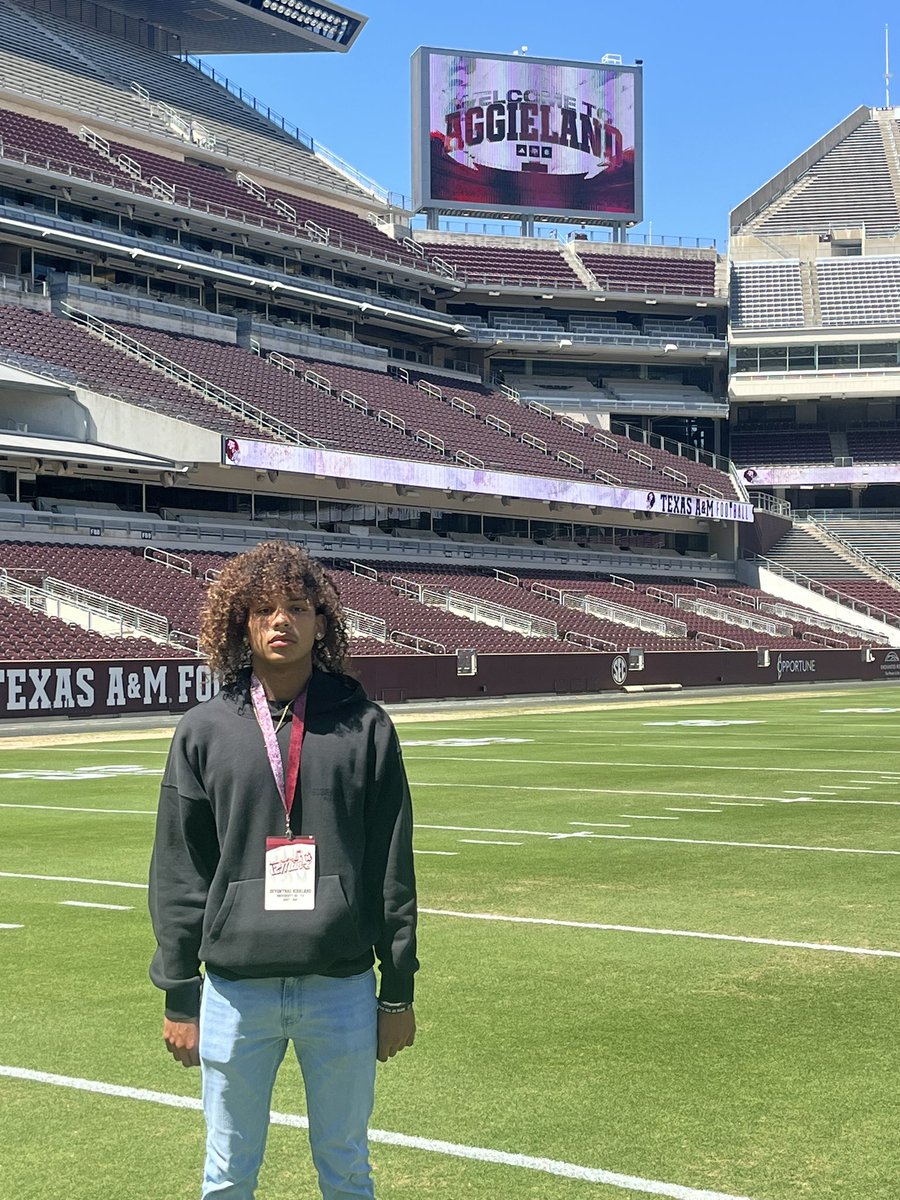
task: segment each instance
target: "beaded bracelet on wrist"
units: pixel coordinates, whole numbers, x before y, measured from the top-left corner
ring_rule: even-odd
[[[414,1005],[410,1002],[389,1002],[378,1000],[377,1004],[379,1011],[386,1013],[393,1014],[401,1013],[409,1011]]]

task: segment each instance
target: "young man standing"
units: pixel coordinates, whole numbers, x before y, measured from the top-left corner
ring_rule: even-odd
[[[349,645],[336,589],[317,563],[289,543],[269,542],[231,560],[211,588],[202,621],[201,644],[223,685],[219,695],[187,713],[176,730],[163,779],[150,879],[150,909],[158,944],[150,977],[167,994],[163,1036],[168,1050],[185,1066],[202,1065],[203,1104],[208,1133],[202,1197],[252,1200],[263,1155],[274,1079],[289,1042],[294,1046],[306,1089],[310,1144],[323,1200],[373,1198],[366,1129],[374,1103],[375,1065],[413,1043],[416,903],[410,798],[396,734],[388,717],[343,670]],[[380,967],[380,991],[375,999],[374,956]]]

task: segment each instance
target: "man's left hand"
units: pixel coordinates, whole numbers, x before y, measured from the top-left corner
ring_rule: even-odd
[[[416,1031],[416,1025],[413,1009],[398,1013],[378,1012],[378,1061],[384,1062],[393,1057],[402,1049],[413,1045]]]

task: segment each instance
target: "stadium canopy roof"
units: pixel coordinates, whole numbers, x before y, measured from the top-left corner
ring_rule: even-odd
[[[37,434],[24,434],[1,431],[0,436],[0,458],[29,458],[47,462],[65,462],[79,465],[116,467],[155,473],[164,471],[181,473],[187,469],[188,464],[107,445]]]
[[[368,18],[340,5],[331,3],[311,3],[306,0],[159,0],[108,0],[109,6],[133,18],[164,29],[178,37],[182,52],[215,54],[246,53],[281,53],[318,51],[345,52],[350,49]]]

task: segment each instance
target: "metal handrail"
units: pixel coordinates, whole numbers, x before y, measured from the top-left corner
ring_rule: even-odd
[[[743,561],[751,561],[812,592],[900,630],[900,615],[896,614],[859,600],[825,584],[764,556],[745,551],[742,555]]]
[[[789,624],[768,618],[752,615],[742,609],[733,608],[703,599],[695,598],[678,594],[676,598],[676,607],[730,625],[765,633],[774,636],[791,636],[794,628]]]
[[[798,522],[798,526],[810,525],[824,537],[838,546],[881,576],[891,585],[900,589],[900,577],[875,559],[846,542],[816,518],[807,515],[804,521]]]
[[[579,609],[599,618],[665,636],[686,638],[687,634],[687,626],[685,622],[674,619],[652,615],[643,610],[629,608],[590,594],[580,594],[567,593],[565,606]]]
[[[765,511],[790,518],[792,514],[792,509],[789,502],[780,498],[762,492],[747,492],[747,498],[754,508],[761,511]],[[737,478],[740,478],[740,474],[736,471]]]
[[[264,432],[271,433],[293,444],[308,447],[325,448],[320,441],[307,437],[298,430],[254,405],[218,386],[94,316],[80,312],[64,301],[60,308],[66,316],[98,337],[203,396],[223,408],[254,424]]]
[[[272,124],[280,128],[291,137],[357,185],[389,207],[400,207],[409,212],[410,205],[406,197],[392,193],[324,146],[289,120],[268,106],[196,55],[184,54],[182,60],[211,79]]]
[[[107,596],[50,576],[45,576],[42,592],[59,599],[72,601],[76,606],[88,609],[95,613],[115,619],[136,631],[162,641],[168,641],[170,630],[169,621],[164,615],[130,605]]]

